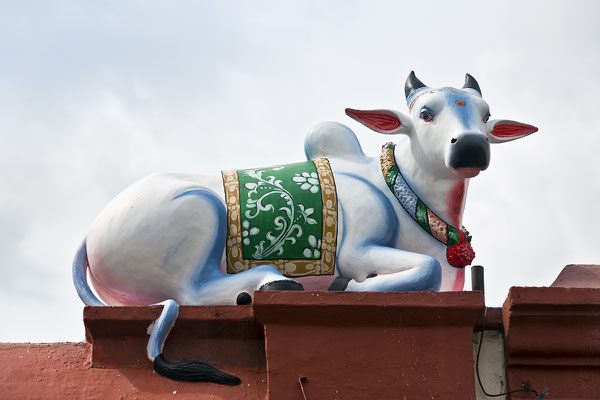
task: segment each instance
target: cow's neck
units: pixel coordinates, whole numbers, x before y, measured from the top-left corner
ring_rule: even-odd
[[[418,162],[411,148],[409,140],[404,140],[396,146],[395,151],[396,162],[403,176],[414,192],[431,210],[448,223],[458,228],[461,226],[463,213],[468,185],[468,179],[461,179],[448,174],[441,173],[436,175]]]

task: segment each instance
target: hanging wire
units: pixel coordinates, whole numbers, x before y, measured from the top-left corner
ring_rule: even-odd
[[[298,377],[298,381],[303,398],[303,400],[307,400],[307,399],[303,385],[303,381],[304,381],[308,378],[306,377]]]
[[[539,393],[532,388],[527,388],[517,389],[497,394],[491,394],[486,391],[483,385],[480,377],[479,368],[479,360],[480,356],[483,337],[486,318],[487,312],[487,307],[486,307],[483,314],[480,329],[481,329],[477,352],[476,359],[476,373],[479,385],[484,394],[489,397],[498,397],[518,392],[531,392],[535,394],[537,398],[536,400],[541,400],[546,396],[550,396],[547,392],[546,386],[543,391]]]

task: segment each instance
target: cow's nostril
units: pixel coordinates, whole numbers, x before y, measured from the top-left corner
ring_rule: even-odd
[[[453,144],[457,142],[457,138],[452,138],[451,141],[452,145]]]

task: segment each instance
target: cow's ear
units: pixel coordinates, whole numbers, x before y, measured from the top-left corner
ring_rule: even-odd
[[[359,110],[347,108],[345,111],[347,115],[371,129],[377,132],[385,134],[409,134],[412,129],[412,125],[410,118],[399,112],[390,110]]]
[[[538,131],[538,128],[534,126],[510,120],[491,120],[486,123],[488,140],[492,143],[501,143],[521,138]]]

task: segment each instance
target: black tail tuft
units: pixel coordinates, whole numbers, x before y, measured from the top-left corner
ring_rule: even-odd
[[[184,361],[173,363],[167,361],[161,352],[154,360],[154,370],[160,375],[169,379],[177,381],[196,382],[210,382],[225,385],[235,386],[241,383],[240,379],[232,375],[222,372],[208,364],[198,361]]]

